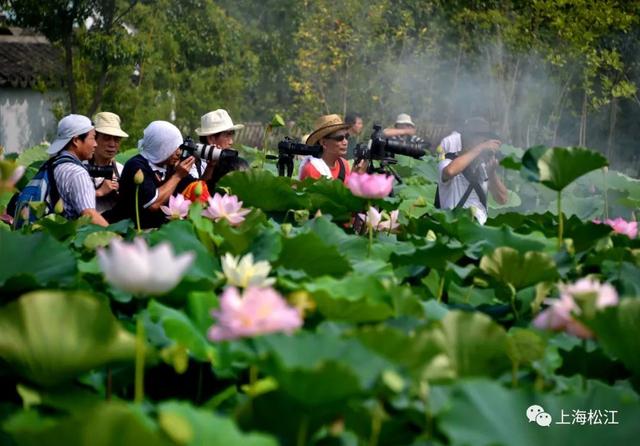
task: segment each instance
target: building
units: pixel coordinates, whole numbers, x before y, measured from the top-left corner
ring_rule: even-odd
[[[55,136],[57,122],[52,111],[56,103],[62,97],[61,84],[64,68],[64,63],[60,52],[44,37],[20,28],[3,26],[0,22],[0,145],[4,147],[6,153],[17,152],[38,144]]]

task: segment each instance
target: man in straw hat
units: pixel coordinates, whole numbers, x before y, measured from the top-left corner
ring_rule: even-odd
[[[426,145],[426,141],[416,135],[416,126],[409,114],[403,113],[399,113],[393,128],[388,128],[383,131],[383,134],[390,139],[399,141],[403,143],[408,143]]]
[[[484,118],[476,117],[466,121],[462,129],[460,142],[462,150],[447,153],[445,159],[441,160],[438,165],[440,176],[436,193],[436,207],[447,209],[470,208],[479,224],[485,224],[488,215],[487,202],[487,195],[490,191],[497,203],[502,204],[507,203],[508,192],[497,173],[498,162],[495,156],[501,145],[499,138],[492,130],[489,123]]]
[[[89,161],[89,165],[100,167],[112,167],[113,171],[112,176],[108,178],[102,177],[97,177],[93,178],[96,190],[96,202],[97,210],[101,213],[114,207],[117,201],[119,185],[118,181],[122,173],[123,165],[115,160],[115,156],[119,153],[121,138],[127,138],[129,135],[122,130],[120,126],[121,121],[119,115],[109,112],[100,112],[95,115],[94,119],[96,135],[96,148],[93,157]]]
[[[228,112],[223,109],[218,109],[207,113],[201,117],[201,126],[195,130],[201,144],[213,145],[221,149],[230,149],[233,145],[236,130],[244,128],[244,124],[234,124]],[[207,180],[211,177],[214,166],[206,170],[207,164],[205,161],[197,159],[190,175]]]
[[[161,210],[161,206],[165,205],[183,179],[189,176],[189,172],[194,162],[194,157],[190,156],[184,160],[180,161],[180,151],[179,147],[183,142],[183,138],[179,130],[172,124],[166,121],[153,121],[144,129],[143,138],[137,143],[141,153],[126,161],[120,180],[120,190],[119,199],[115,207],[110,212],[106,213],[110,222],[126,219],[136,220],[136,214],[140,216],[140,224],[142,228],[149,228],[158,227],[166,222],[166,217]]]
[[[316,179],[323,177],[330,179],[338,179],[346,183],[351,171],[349,164],[345,158],[347,151],[349,135],[347,129],[351,126],[345,123],[339,115],[335,114],[321,116],[316,120],[313,131],[306,140],[306,145],[321,145],[323,150],[321,158],[317,158],[309,156],[304,158],[300,166],[299,178],[302,180],[309,177]],[[359,172],[366,170],[366,165],[362,164],[356,168]]]

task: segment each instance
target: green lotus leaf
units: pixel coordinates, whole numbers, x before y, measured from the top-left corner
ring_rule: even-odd
[[[354,212],[360,211],[366,207],[366,200],[353,195],[345,185],[341,181],[319,180],[310,180],[304,182],[305,187],[304,191],[308,196],[311,201],[311,205],[310,209],[314,212],[317,208],[324,214],[330,214],[338,221],[345,221],[349,220]]]
[[[73,416],[62,418],[56,418],[40,415],[34,411],[25,411],[16,413],[4,423],[3,427],[15,440],[17,444],[27,446],[40,446],[44,444],[54,446],[111,446],[134,445],[175,446],[160,429],[153,420],[143,413],[142,406],[131,405],[119,402],[101,403],[90,410],[74,412]]]
[[[491,254],[483,256],[480,263],[480,269],[486,273],[498,282],[511,285],[518,290],[534,285],[540,282],[555,280],[558,276],[557,268],[554,261],[548,254],[539,252],[527,252],[523,254],[512,248],[508,247],[499,247]]]
[[[282,248],[279,259],[276,263],[276,266],[282,266],[289,269],[296,270],[303,270],[310,276],[315,277],[327,274],[328,275],[342,276],[351,270],[351,266],[344,256],[339,253],[337,247],[331,245],[314,233],[309,232],[300,234],[293,237],[282,239]]]
[[[438,416],[438,424],[452,445],[513,445],[526,446],[576,444],[584,446],[608,444],[634,444],[637,438],[637,427],[636,420],[640,419],[640,406],[637,395],[631,390],[608,386],[597,381],[589,381],[585,389],[560,395],[536,393],[525,389],[509,390],[497,383],[484,380],[461,381],[454,387],[445,411]],[[551,425],[547,427],[541,426],[534,421],[530,422],[526,415],[527,409],[532,405],[540,405],[551,417]],[[600,411],[600,424],[571,424],[574,409],[584,411],[586,416],[591,409]],[[604,425],[604,415],[611,422],[611,410],[615,410],[615,425]],[[563,421],[569,424],[555,424]]]
[[[167,436],[173,440],[176,444],[186,446],[277,446],[278,442],[273,438],[265,434],[247,433],[241,432],[231,419],[222,417],[206,410],[193,407],[187,403],[170,401],[158,405],[158,423]]]
[[[640,376],[640,298],[627,298],[620,301],[619,305],[607,308],[596,313],[595,318],[584,321],[595,333],[605,352],[614,359],[619,359],[638,379]]]
[[[26,290],[41,286],[59,285],[68,286],[74,282],[76,273],[76,260],[72,252],[64,245],[45,233],[38,233],[27,235],[15,232],[0,231],[0,245],[2,249],[2,256],[0,256],[0,286],[6,290]]]
[[[395,314],[393,303],[393,295],[397,290],[381,282],[378,278],[361,275],[349,275],[341,279],[325,276],[304,285],[304,289],[312,294],[320,312],[329,319],[353,322],[378,321],[387,319]]]
[[[560,147],[548,148],[535,147],[528,150],[523,157],[523,170],[527,171],[525,175],[530,179],[541,183],[555,191],[561,191],[575,180],[585,174],[608,165],[607,159],[603,155],[585,148],[575,147],[564,148]]]
[[[159,322],[162,326],[167,337],[177,343],[187,348],[188,352],[195,358],[201,361],[211,361],[215,351],[214,347],[208,342],[203,332],[197,328],[187,315],[181,311],[161,304],[156,301],[150,301],[148,308],[149,314],[154,322]]]
[[[538,334],[530,330],[515,327],[508,332],[508,355],[514,363],[523,364],[529,364],[543,357],[545,350],[545,342]]]
[[[520,252],[535,251],[553,251],[555,246],[554,242],[540,233],[534,233],[525,235],[515,232],[510,226],[502,225],[499,227],[481,226],[467,220],[461,220],[457,228],[457,234],[461,242],[471,245],[477,245],[479,250],[484,254],[490,253],[496,248],[503,246],[507,246],[515,249]]]
[[[293,180],[285,177],[278,177],[265,170],[254,169],[249,171],[239,172],[233,172],[223,177],[218,186],[227,188],[242,201],[244,207],[254,207],[259,208],[266,212],[273,211],[285,212],[291,209],[297,209],[310,208],[310,203],[307,196],[293,189]]]
[[[40,385],[49,386],[73,379],[82,373],[114,362],[133,361],[135,337],[121,326],[111,312],[108,303],[82,292],[67,293],[54,291],[38,291],[24,295],[17,300],[0,309],[0,357],[19,375]]]
[[[294,336],[281,335],[261,337],[254,340],[260,357],[264,358],[262,369],[277,380],[280,389],[305,406],[315,406],[338,403],[350,397],[362,394],[371,389],[383,371],[393,366],[354,339],[344,340],[332,334],[302,332]]]

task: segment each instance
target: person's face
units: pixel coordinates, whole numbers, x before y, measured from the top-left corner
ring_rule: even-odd
[[[396,124],[396,128],[399,129],[410,129],[414,127],[409,124]]]
[[[165,160],[163,164],[168,167],[170,166],[174,166],[179,162],[180,158],[181,151],[179,147],[172,153],[170,157]]]
[[[92,158],[94,151],[96,147],[95,130],[92,129],[87,135],[84,140],[84,141],[77,137],[72,138],[75,148],[75,152],[80,160],[88,160]]]
[[[213,144],[217,145],[220,149],[228,149],[232,147],[234,142],[235,130],[231,130],[229,131],[222,132],[212,135],[208,135],[207,137],[209,144]]]
[[[121,137],[106,134],[98,132],[96,132],[96,144],[95,154],[101,158],[106,159],[112,159],[116,156],[118,152],[120,147]]]
[[[363,128],[363,120],[359,117],[357,117],[351,129],[351,132],[355,134],[360,134]]]
[[[349,133],[344,130],[340,130],[325,137],[321,139],[321,144],[324,150],[328,156],[337,158],[338,157],[343,157],[347,154],[348,141]]]

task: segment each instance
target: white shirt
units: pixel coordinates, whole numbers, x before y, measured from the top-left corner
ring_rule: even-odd
[[[440,159],[444,159],[444,155],[447,153],[453,153],[461,151],[462,147],[461,135],[458,131],[453,131],[453,132],[441,140],[440,144],[437,148],[437,152],[440,156]]]
[[[86,168],[72,162],[66,162],[55,167],[54,172],[54,178],[66,212],[73,218],[78,218],[84,210],[96,208],[96,200],[94,184]],[[77,156],[70,152],[63,152],[68,154],[77,159]]]
[[[464,195],[469,185],[469,183],[462,173],[459,174],[445,182],[442,181],[442,174],[444,170],[453,160],[448,159],[440,160],[438,165],[439,175],[438,185],[440,205],[441,209],[454,209]],[[487,219],[487,210],[482,204],[475,190],[472,191],[462,208],[472,208],[474,216],[480,224],[484,225]],[[486,197],[488,193],[488,179],[480,183]]]

